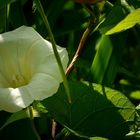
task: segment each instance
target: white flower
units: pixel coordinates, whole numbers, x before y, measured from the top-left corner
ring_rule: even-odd
[[[27,107],[35,100],[42,100],[46,98],[51,96],[57,92],[59,85],[62,80],[61,75],[59,71],[58,65],[55,58],[51,43],[42,38],[34,29],[30,27],[23,26],[11,32],[4,33],[0,35],[0,110],[4,110],[8,112],[15,112]],[[67,65],[68,59],[68,55],[66,49],[56,46],[61,59],[64,68],[65,70]]]

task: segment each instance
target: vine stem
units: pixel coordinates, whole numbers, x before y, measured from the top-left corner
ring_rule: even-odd
[[[28,109],[30,118],[31,124],[32,129],[37,139],[37,140],[41,140],[41,139],[36,129],[34,122],[33,110],[32,106],[29,106]]]
[[[66,77],[65,72],[63,68],[63,66],[59,55],[57,49],[54,37],[49,24],[48,20],[43,8],[41,3],[40,0],[34,0],[34,1],[41,16],[44,22],[49,34],[50,40],[52,44],[52,49],[53,47],[54,54],[56,58],[59,68],[63,81],[63,82],[65,89],[66,95],[67,93],[69,103],[71,103],[70,89],[69,88],[68,82]]]
[[[56,130],[57,126],[57,122],[56,124],[55,120],[52,120],[52,128],[51,135],[53,139],[54,140],[55,140]]]
[[[89,5],[87,5],[83,4],[83,6],[87,11],[90,15],[91,17],[90,22],[89,20],[89,25],[84,32],[81,38],[79,43],[78,48],[71,62],[67,68],[65,74],[68,75],[71,71],[73,69],[74,65],[78,58],[82,50],[89,35],[91,33],[93,24],[96,23],[96,19],[97,20],[95,15],[93,11],[91,6]]]
[[[87,28],[83,34],[81,38],[80,43],[79,42],[78,48],[71,62],[67,68],[65,73],[66,73],[67,76],[71,71],[73,69],[74,65],[78,58],[82,50],[87,39],[89,35],[92,30],[91,26],[90,26],[88,27]]]

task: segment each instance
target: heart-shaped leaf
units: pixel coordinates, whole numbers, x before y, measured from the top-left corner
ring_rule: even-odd
[[[89,85],[78,82],[71,82],[70,85],[72,101],[70,105],[65,94],[65,90],[64,90],[63,86],[60,87],[58,93],[51,97],[45,100],[43,103],[54,118],[73,132],[82,135],[86,137],[91,137],[95,136],[104,137],[112,139],[118,139],[122,138],[125,134],[129,132],[129,122],[133,122],[135,113],[135,106],[121,93],[115,90],[101,86],[102,85],[93,84],[89,84]]]

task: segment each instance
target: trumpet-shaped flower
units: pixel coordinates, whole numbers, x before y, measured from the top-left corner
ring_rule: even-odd
[[[59,85],[62,81],[61,75],[58,66],[55,56],[50,42],[42,38],[34,29],[30,27],[23,26],[15,30],[1,34],[0,37],[0,110],[4,110],[10,112],[15,112],[27,107],[35,100],[42,100],[46,98],[51,96],[57,92]],[[61,59],[64,69],[66,68],[68,60],[68,55],[66,49],[56,46]]]

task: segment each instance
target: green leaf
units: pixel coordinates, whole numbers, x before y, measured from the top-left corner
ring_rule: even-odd
[[[55,0],[51,1],[51,3],[48,8],[47,13],[50,25],[51,25],[52,28],[56,22],[56,21],[58,18],[62,13],[64,6],[67,1],[65,0],[59,0],[59,3],[58,0]]]
[[[94,82],[101,83],[103,83],[103,80],[106,73],[105,73],[107,69],[108,65],[111,55],[113,49],[112,44],[109,37],[107,36],[105,36],[103,35],[97,45],[96,44],[97,51],[94,58],[91,68],[91,73],[93,77]]]
[[[91,140],[108,140],[108,139],[100,137],[95,137],[93,138],[89,139]]]
[[[22,110],[11,115],[10,117],[6,122],[0,129],[1,130],[5,127],[11,123],[15,122],[15,121],[27,118],[31,118],[30,117],[28,110],[26,109],[27,110]],[[39,113],[35,110],[33,110],[33,116],[35,117],[39,117]]]
[[[136,105],[137,114],[138,112],[137,119],[140,123],[140,103],[137,107]]]
[[[103,84],[109,86],[113,83],[118,69],[122,54],[122,52],[124,45],[126,38],[125,40],[125,35],[111,36],[102,35],[100,40],[99,41],[96,45],[97,51],[93,60],[93,62],[91,68],[91,74],[93,78],[93,81],[97,83]],[[118,40],[120,41],[117,41]]]
[[[1,18],[0,25],[0,32],[2,32],[3,31],[5,26],[6,12],[5,7],[1,8],[0,9],[0,20]]]
[[[17,28],[23,25],[26,25],[26,22],[24,14],[22,9],[22,5],[21,1],[17,1],[17,2],[11,4],[10,7],[9,17],[9,21],[15,29],[16,28]]]
[[[140,8],[137,9],[133,11],[133,12],[129,14],[121,21],[114,27],[110,30],[106,32],[106,35],[110,35],[115,33],[123,31],[133,27],[134,26],[138,23],[140,23]]]
[[[126,14],[125,13],[122,7],[118,5],[115,5],[111,10],[107,16],[105,18],[104,22],[100,25],[98,29],[100,32],[100,33],[104,34],[109,30],[112,28],[125,17]]]
[[[1,131],[0,132],[0,139],[3,140],[36,140],[36,137],[32,129],[31,124],[29,119],[21,119],[23,120],[16,121],[16,122],[9,125],[4,129]]]
[[[137,91],[133,91],[130,93],[130,97],[137,100],[140,100],[140,90],[135,90]]]
[[[0,0],[0,7],[2,7],[8,4],[9,3],[15,2],[17,0]]]
[[[113,139],[118,139],[122,138],[125,134],[129,132],[129,126],[128,126],[130,122],[132,123],[134,119],[135,113],[135,107],[123,94],[118,91],[95,84],[88,84],[90,85],[79,83],[81,82],[71,82],[70,85],[72,101],[70,105],[65,94],[65,92],[63,86],[60,87],[58,93],[51,97],[45,100],[43,103],[54,118],[55,120],[59,122],[75,134],[84,136],[85,137],[92,137],[96,136],[108,138]]]
[[[14,2],[19,1],[23,4],[27,1],[29,0],[0,0],[0,8],[6,6],[8,4],[10,4]]]

